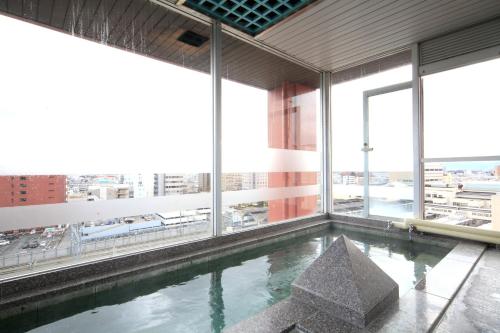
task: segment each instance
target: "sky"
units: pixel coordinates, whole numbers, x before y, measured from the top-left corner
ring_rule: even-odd
[[[0,174],[71,174],[116,173],[206,173],[211,171],[212,122],[211,113],[211,81],[209,75],[58,32],[0,15],[0,31],[9,31],[0,35],[0,63],[2,99],[0,105],[0,137],[2,156],[0,163]],[[319,152],[285,152],[268,148],[267,107],[267,91],[223,79],[222,88],[222,144],[223,172],[249,172],[278,171],[287,160],[285,167],[305,171],[320,171]],[[319,111],[319,94],[315,91],[315,95]],[[319,112],[316,127],[319,131]]]
[[[210,79],[208,75],[61,33],[0,15],[0,31],[9,31],[0,35],[1,46],[0,63],[2,99],[0,105],[0,139],[1,149],[0,174],[49,174],[136,173],[158,172],[183,173],[210,172],[212,143]],[[500,59],[424,77],[424,94],[425,157],[450,157],[499,155],[500,98],[498,92],[498,79],[500,75]],[[222,121],[223,172],[320,171],[320,154],[315,152],[273,150],[267,147],[267,91],[223,80]],[[332,164],[335,171],[363,171],[363,128],[362,93],[366,90],[411,80],[411,66],[405,66],[334,86],[332,90]],[[411,92],[407,90],[370,98],[370,146],[374,148],[370,161],[372,171],[403,171],[412,169]],[[320,147],[319,111],[316,121],[317,142]],[[315,97],[319,108],[319,94],[315,92]]]
[[[500,156],[500,96],[499,91],[500,59],[496,59],[423,77],[424,97],[424,158],[432,158]],[[411,80],[411,66],[407,65],[355,80],[332,86],[332,164],[334,171],[363,171],[363,154],[361,150],[363,143],[363,91]],[[370,167],[374,171],[412,171],[411,104],[411,94],[401,92],[386,94],[384,103],[376,103],[382,97],[371,97],[369,101],[369,127],[370,147],[374,149],[369,155]],[[471,168],[477,167],[472,163],[468,163]],[[402,114],[395,115],[398,109]],[[485,166],[477,165],[480,169]]]
[[[500,165],[500,160],[496,161],[476,161],[458,162],[454,162],[442,163],[445,169],[449,171],[460,170],[484,171],[494,171],[496,167]]]

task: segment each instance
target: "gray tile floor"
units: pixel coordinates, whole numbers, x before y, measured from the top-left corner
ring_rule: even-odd
[[[449,332],[458,332],[462,333],[475,332],[500,332],[500,250],[488,249],[483,255],[456,296],[452,301],[435,330],[440,333]]]

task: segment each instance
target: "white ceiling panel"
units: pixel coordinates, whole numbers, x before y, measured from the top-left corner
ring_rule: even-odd
[[[271,46],[324,70],[335,71],[378,58],[383,55],[392,54],[407,47],[412,44],[500,16],[500,0],[321,0],[297,14],[260,34],[257,39]]]

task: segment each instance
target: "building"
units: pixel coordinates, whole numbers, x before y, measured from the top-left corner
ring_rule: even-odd
[[[268,91],[268,148],[310,151],[317,151],[316,142],[316,96],[314,88],[299,83],[285,82],[281,85]],[[317,209],[318,195],[288,198],[268,201],[269,211],[268,215],[269,222],[281,221],[315,213]],[[317,172],[268,172],[268,187],[290,187],[308,185],[314,185],[318,183]]]
[[[187,189],[187,185],[185,181],[185,176],[182,174],[171,174],[159,173],[154,175],[154,196],[161,196],[177,194],[182,194],[186,193]]]
[[[493,201],[498,190],[498,182],[492,181],[491,171],[456,170],[446,171],[442,164],[438,163],[426,164],[424,177],[425,179],[425,210],[426,218],[442,223],[472,226],[481,226],[484,228],[492,228],[495,221],[499,216],[493,212],[494,205]],[[497,171],[495,168],[494,172],[496,176]]]
[[[491,228],[496,231],[500,231],[500,194],[498,193],[491,197],[491,206],[492,224]]]
[[[425,192],[425,212],[427,217],[443,223],[454,224],[462,224],[475,226],[491,222],[493,220],[492,205],[492,199],[496,194],[491,191],[482,191],[460,190],[456,187],[443,185],[439,186],[426,187]]]
[[[123,183],[130,185],[130,194],[129,192],[131,198],[141,198],[150,197],[154,196],[154,174],[133,174],[131,175],[124,175]]]
[[[221,179],[221,185],[222,191],[238,191],[242,190],[243,173],[223,173]]]
[[[21,206],[61,203],[66,202],[66,176],[62,175],[25,175],[21,176],[0,176],[0,207]]]
[[[243,173],[242,176],[241,184],[242,190],[250,190],[255,189],[266,188],[268,185],[268,177],[267,173]]]
[[[388,181],[391,183],[400,183],[405,184],[409,186],[413,186],[413,172],[411,171],[394,171],[388,173]]]
[[[426,185],[430,185],[444,181],[445,172],[444,171],[443,165],[438,163],[429,163],[425,165],[424,174],[424,181]]]
[[[341,183],[345,185],[352,185],[359,184],[359,180],[358,182],[359,177],[355,175],[353,174],[355,173],[349,173],[351,174],[343,175],[341,177]]]
[[[210,173],[199,173],[198,176],[198,191],[201,192],[210,192],[211,186],[211,184]]]
[[[102,200],[123,199],[130,198],[130,185],[126,184],[101,184],[97,185],[92,185],[88,187],[87,201]]]

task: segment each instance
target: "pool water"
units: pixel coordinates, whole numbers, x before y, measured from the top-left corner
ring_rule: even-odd
[[[228,327],[261,311],[275,303],[288,297],[292,281],[339,236],[340,231],[326,230],[324,232],[283,241],[239,254],[233,255],[202,265],[197,265],[175,272],[170,272],[142,279],[91,295],[77,298],[35,311],[0,321],[0,332],[104,332],[108,333],[143,332],[221,332],[224,327]],[[449,249],[386,238],[350,231],[342,231],[367,255],[399,284],[400,295],[406,293],[417,281],[446,255]]]

